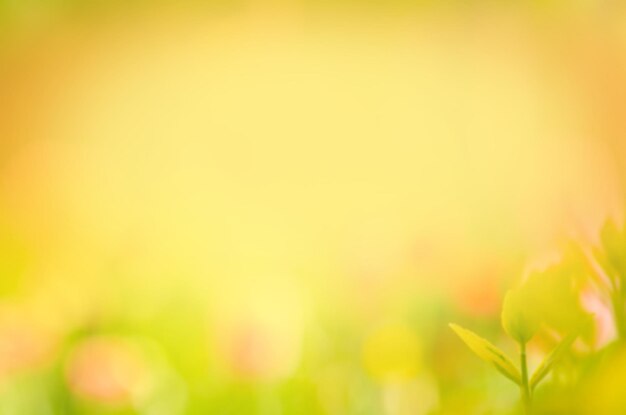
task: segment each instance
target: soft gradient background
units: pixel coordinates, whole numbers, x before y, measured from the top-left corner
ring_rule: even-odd
[[[462,414],[508,413],[517,395],[464,350],[447,327],[448,320],[463,320],[501,337],[497,321],[503,291],[534,264],[548,262],[568,238],[591,238],[607,216],[621,213],[626,138],[626,9],[612,1],[310,1],[117,2],[9,0],[0,2],[0,414]]]

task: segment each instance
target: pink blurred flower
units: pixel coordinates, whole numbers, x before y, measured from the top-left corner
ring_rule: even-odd
[[[615,324],[612,313],[611,307],[607,305],[595,291],[591,289],[587,289],[582,291],[581,300],[583,307],[593,315],[595,331],[593,341],[594,348],[598,349],[609,343],[616,338],[617,334]]]
[[[84,341],[78,345],[69,358],[66,368],[66,377],[70,388],[76,395],[91,400],[114,405],[123,405],[130,404],[135,396],[144,386],[148,377],[148,371],[147,364],[138,348],[131,343],[120,338],[103,336],[89,339]]]
[[[31,318],[25,313],[13,308],[3,307],[0,311],[0,378],[5,378],[22,371],[34,369],[43,365],[51,359],[57,343],[55,336],[35,320]]]

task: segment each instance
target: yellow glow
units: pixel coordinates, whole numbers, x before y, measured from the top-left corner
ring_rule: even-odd
[[[504,293],[527,265],[549,257],[570,237],[593,242],[602,221],[622,209],[626,82],[626,44],[618,12],[602,21],[596,1],[509,6],[475,5],[463,10],[451,2],[415,6],[402,2],[362,5],[252,1],[232,8],[223,3],[120,6],[19,6],[4,10],[12,24],[0,28],[8,46],[0,50],[0,275],[0,340],[11,350],[25,340],[24,368],[37,364],[53,371],[77,345],[88,345],[74,371],[88,384],[68,390],[79,398],[77,413],[93,410],[79,397],[100,394],[127,409],[129,391],[116,385],[97,389],[97,353],[116,361],[103,370],[117,371],[118,344],[96,344],[94,359],[89,338],[154,338],[162,357],[137,369],[121,351],[121,384],[159,365],[153,395],[172,386],[180,414],[188,396],[191,413],[289,413],[286,396],[317,397],[310,413],[426,413],[439,404],[442,415],[466,404],[483,409],[480,393],[464,397],[460,384],[472,384],[453,348],[445,319],[462,315],[464,328],[486,319],[483,329],[495,331]],[[592,284],[583,287],[589,303],[612,318],[606,301]],[[580,299],[576,290],[566,312],[564,296],[552,305],[570,318]],[[495,406],[511,406],[512,398],[503,392]],[[0,350],[0,373],[10,353]],[[234,395],[241,408],[221,403]],[[557,340],[549,333],[537,350]],[[489,379],[484,389],[505,390]],[[561,286],[571,288],[568,273]]]

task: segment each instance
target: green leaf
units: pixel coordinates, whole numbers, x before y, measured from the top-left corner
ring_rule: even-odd
[[[535,306],[534,297],[531,287],[524,285],[521,287],[507,292],[504,299],[501,318],[503,328],[507,334],[521,344],[526,344],[534,335],[539,328],[541,322],[539,316],[539,311]]]
[[[536,271],[530,274],[519,289],[524,291],[524,298],[521,306],[525,307],[526,319],[535,319],[533,324],[541,323],[555,330],[563,336],[577,329],[586,313],[581,304],[581,268],[571,254],[569,258],[564,256],[561,262],[552,265],[540,271]]]
[[[508,357],[498,348],[490,342],[474,333],[455,324],[448,325],[477,356],[486,361],[493,364],[499,372],[520,386],[521,383],[521,376],[519,371]]]
[[[550,352],[535,371],[531,378],[529,386],[532,391],[550,371],[556,361],[558,361],[570,347],[577,338],[586,325],[591,321],[591,317],[587,317],[577,330],[572,332],[562,339],[560,343]]]

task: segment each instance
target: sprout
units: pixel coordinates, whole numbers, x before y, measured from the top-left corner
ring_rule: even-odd
[[[570,347],[590,320],[589,315],[574,313],[578,320],[576,325],[544,359],[529,378],[526,350],[526,345],[535,335],[543,323],[553,320],[553,314],[557,309],[555,301],[550,301],[551,297],[560,298],[564,293],[551,292],[551,288],[560,287],[551,283],[555,276],[563,275],[560,267],[549,267],[545,272],[533,274],[523,285],[507,292],[504,299],[501,318],[504,331],[519,344],[519,369],[505,353],[487,340],[474,333],[455,324],[449,324],[453,330],[470,349],[480,358],[490,363],[503,375],[518,385],[525,413],[530,415],[532,408],[532,401],[533,391],[552,369],[555,362],[559,360]]]
[[[540,317],[537,309],[534,304],[531,291],[526,286],[520,288],[508,291],[504,298],[501,317],[502,325],[506,333],[520,344],[526,344],[535,334],[539,328],[540,324]]]

